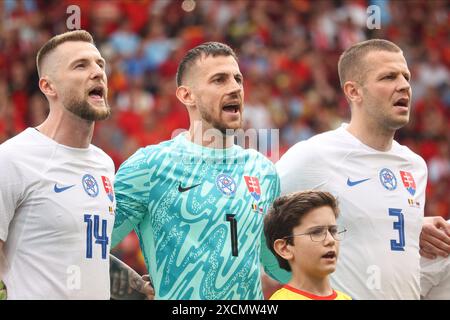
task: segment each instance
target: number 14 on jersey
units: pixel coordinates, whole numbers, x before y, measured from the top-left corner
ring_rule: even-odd
[[[92,250],[93,244],[93,238],[95,238],[95,244],[100,244],[102,249],[102,259],[106,259],[107,251],[107,247],[109,242],[109,238],[107,235],[107,220],[103,219],[101,221],[101,228],[102,226],[101,235],[99,232],[100,223],[100,219],[99,215],[95,215],[85,214],[84,217],[84,222],[87,224],[86,229],[86,259],[92,259],[93,254]]]

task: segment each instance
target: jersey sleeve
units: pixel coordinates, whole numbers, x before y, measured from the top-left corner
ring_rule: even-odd
[[[268,246],[263,232],[261,232],[261,262],[265,272],[272,278],[276,280],[281,283],[286,283],[291,279],[291,274],[285,270],[280,267],[276,258],[271,251]],[[277,174],[274,169],[273,180],[269,189],[272,190],[271,195],[270,203],[272,204],[276,198],[280,195],[280,180]]]
[[[17,169],[8,158],[8,154],[2,149],[0,152],[0,178],[1,176],[0,185],[0,240],[5,241],[7,240],[9,226],[14,216],[15,211],[20,202],[24,190],[23,185],[23,179],[26,177],[22,177],[17,173]]]
[[[147,209],[150,189],[148,184],[150,180],[148,167],[145,154],[142,149],[137,152],[121,165],[116,175],[114,185],[116,200],[116,211],[115,222],[112,237],[112,247],[114,247],[140,223],[148,211]]]
[[[441,279],[443,271],[443,258],[439,257],[433,260],[428,259],[421,256],[421,269],[420,276],[421,296],[426,298],[430,291],[434,286],[438,285]]]
[[[294,192],[313,189],[319,189],[326,184],[328,180],[327,171],[327,166],[324,162],[317,147],[316,147],[311,140],[298,143],[287,151],[276,164],[276,168],[280,178],[281,195],[283,195]]]

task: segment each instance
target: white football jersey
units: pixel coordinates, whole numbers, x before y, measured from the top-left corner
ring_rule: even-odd
[[[282,194],[310,189],[317,189],[331,192],[339,201],[340,215],[337,222],[348,230],[340,246],[340,254],[336,270],[331,276],[333,287],[350,295],[355,299],[420,299],[420,269],[419,238],[423,221],[427,175],[427,168],[423,159],[406,147],[394,141],[391,150],[386,152],[378,151],[364,144],[347,131],[345,124],[338,129],[317,135],[308,140],[297,143],[282,157],[276,165],[280,178]]]
[[[92,145],[85,149],[73,148],[59,144],[33,128],[29,128],[0,146],[0,239],[5,242],[4,249],[9,268],[3,280],[7,288],[8,299],[110,299],[109,261],[110,241],[114,222],[115,199],[113,191],[114,165],[110,157],[98,148]]]
[[[438,257],[435,259],[428,259],[421,256],[421,275],[420,279],[421,285],[421,295],[422,299],[429,300],[450,300],[450,255],[446,258],[442,257]],[[450,220],[447,221],[450,223]]]

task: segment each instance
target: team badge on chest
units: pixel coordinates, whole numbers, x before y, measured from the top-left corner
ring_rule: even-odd
[[[97,196],[99,192],[99,188],[97,183],[95,179],[92,175],[88,174],[85,174],[82,179],[82,184],[85,191],[90,197],[95,197]]]
[[[390,191],[395,190],[397,186],[397,182],[396,178],[394,174],[390,169],[384,168],[380,171],[379,175],[380,181],[384,188]]]
[[[216,186],[221,192],[222,193],[227,196],[231,196],[235,194],[236,190],[236,184],[232,177],[226,174],[219,174],[216,178]]]
[[[411,173],[409,172],[404,171],[400,171],[400,175],[402,179],[403,184],[408,192],[413,196],[415,195],[416,189],[416,184],[414,179]]]

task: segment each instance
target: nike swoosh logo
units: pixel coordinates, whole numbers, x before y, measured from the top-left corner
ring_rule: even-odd
[[[354,181],[351,181],[348,177],[347,181],[347,185],[351,187],[359,184],[364,182],[368,180],[370,180],[370,178]]]
[[[185,188],[181,186],[181,182],[178,187],[178,190],[180,193],[185,192],[200,185],[201,183],[191,186]]]
[[[59,193],[71,188],[74,186],[75,186],[75,184],[70,186],[62,187],[58,187],[56,183],[54,186],[54,192]]]

